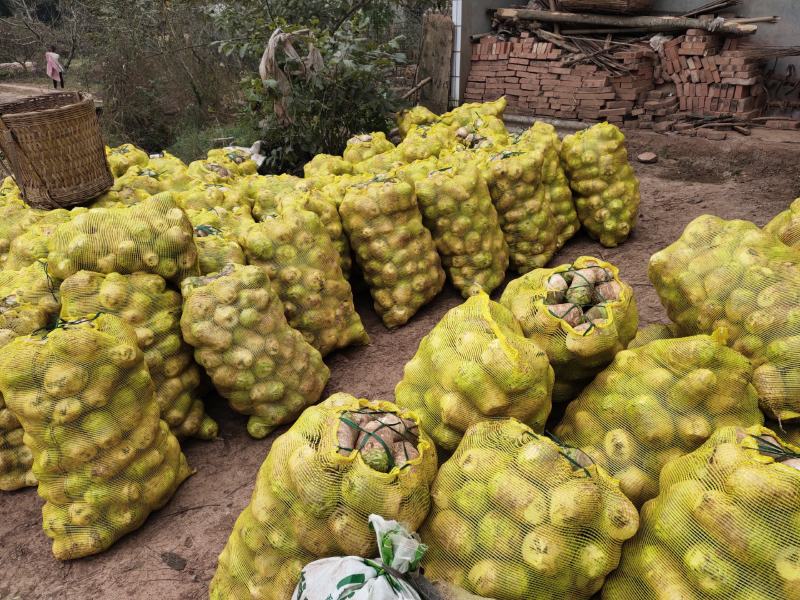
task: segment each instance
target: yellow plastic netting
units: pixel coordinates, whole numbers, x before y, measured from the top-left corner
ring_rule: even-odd
[[[249,228],[243,240],[248,263],[264,267],[274,290],[282,302],[289,325],[301,332],[307,341],[325,355],[336,349],[352,345],[369,344],[369,338],[353,303],[352,291],[339,266],[339,256],[319,218],[309,211],[287,207],[278,214],[263,217],[263,221]]]
[[[637,222],[640,200],[639,183],[629,162],[623,133],[614,124],[600,123],[588,129],[566,137],[563,141],[561,156],[572,189],[575,193],[575,202],[580,221],[592,237],[599,240],[605,247],[615,247],[627,239]]]
[[[469,163],[432,171],[425,177],[416,181],[415,190],[425,226],[430,230],[442,260],[443,265],[456,288],[466,297],[482,291],[490,293],[503,282],[509,259],[508,250],[487,185],[477,168]]]
[[[223,167],[229,171],[236,177],[241,177],[257,174],[258,166],[252,157],[249,151],[245,149],[232,147],[210,149],[207,154],[208,161],[215,163]]]
[[[466,126],[473,122],[477,116],[485,116],[502,118],[508,102],[504,96],[494,101],[479,103],[466,103],[445,114],[441,115],[440,121],[446,125]]]
[[[354,165],[380,154],[393,150],[395,146],[392,142],[388,140],[383,132],[372,133],[356,135],[348,140],[342,156],[345,161]]]
[[[566,264],[550,269],[537,269],[509,283],[499,301],[510,310],[520,323],[526,336],[536,342],[548,355],[558,381],[569,382],[585,382],[609,364],[616,354],[635,336],[638,325],[638,314],[632,289],[620,279],[618,270],[614,265],[592,257],[580,257],[572,264]]]
[[[200,384],[200,373],[192,358],[192,350],[181,338],[180,320],[182,299],[179,293],[166,287],[166,281],[158,275],[142,273],[127,275],[113,273],[106,275],[88,271],[80,271],[64,280],[61,286],[62,320],[71,321],[88,314],[110,314],[119,317],[133,328],[155,387],[155,399],[159,406],[161,418],[166,422],[177,437],[215,438],[219,430],[216,422],[206,415],[203,401],[199,398],[197,389]]]
[[[352,164],[348,162],[339,156],[326,154],[318,154],[310,161],[304,165],[304,177],[309,179],[315,177],[331,175],[342,175],[352,173]]]
[[[711,600],[798,600],[800,594],[800,448],[781,441],[771,430],[761,427],[726,427],[718,430],[700,449],[666,464],[661,475],[659,496],[642,507],[640,532],[625,546],[619,569],[612,574],[603,591],[603,600],[650,600],[673,599]]]
[[[84,214],[88,209],[79,207],[71,210],[57,209],[45,212],[37,222],[27,227],[24,233],[16,237],[11,241],[10,248],[5,265],[6,270],[18,270],[28,266],[41,259],[47,259],[49,253],[48,248],[48,240],[53,235],[60,224],[68,221],[78,214]]]
[[[16,238],[22,236],[45,216],[47,211],[32,209],[21,203],[11,203],[0,205],[0,269],[4,268],[12,245]]]
[[[33,471],[39,481],[38,494],[46,500],[42,510],[44,532],[53,539],[52,552],[60,560],[73,559],[101,552],[127,533],[138,528],[152,511],[162,507],[191,472],[177,440],[159,417],[159,410],[153,394],[153,385],[133,330],[116,316],[102,315],[62,324],[53,331],[15,339],[0,353],[0,389],[10,410],[17,416],[25,432],[23,439],[34,455]]]
[[[431,579],[447,581],[478,595],[503,600],[587,600],[600,589],[606,576],[617,567],[623,542],[635,534],[639,521],[636,509],[620,491],[619,484],[600,467],[591,463],[580,452],[560,446],[513,419],[485,421],[470,428],[453,456],[441,466],[432,490],[433,507],[419,534],[429,548],[423,560],[426,576]]]
[[[794,248],[800,247],[800,197],[790,205],[787,210],[780,213],[774,218],[764,227],[764,231],[772,234],[776,236],[785,244]]]
[[[442,319],[422,341],[413,359],[406,364],[403,378],[395,390],[397,404],[418,414],[422,425],[438,446],[451,451],[455,449],[468,428],[477,422],[496,417],[515,417],[538,432],[542,432],[551,408],[551,396],[554,376],[546,355],[534,342],[525,338],[519,325],[505,307],[491,300],[485,293],[470,298],[463,304],[447,312]]]
[[[404,139],[396,148],[395,152],[400,161],[407,163],[425,159],[434,156],[439,156],[443,150],[453,147],[457,143],[451,127],[441,124],[426,124],[416,126],[408,132]]]
[[[194,180],[209,184],[226,185],[231,183],[238,177],[238,173],[233,169],[236,165],[224,165],[219,161],[208,159],[192,161],[188,166],[186,174]]]
[[[652,256],[649,265],[649,276],[669,316],[684,334],[709,333],[719,328],[726,330],[728,344],[752,360],[754,366],[754,385],[758,391],[762,410],[770,417],[780,420],[800,420],[800,315],[800,258],[795,251],[748,221],[728,221],[706,214],[691,222],[677,242]]]
[[[234,193],[235,185],[230,185],[214,183],[204,183],[195,181],[192,185],[174,196],[176,203],[186,211],[195,210],[211,210],[222,207],[228,210],[234,210],[241,207],[249,208],[252,202],[242,201],[243,195]]]
[[[672,339],[680,336],[676,326],[673,324],[651,324],[638,330],[633,340],[628,344],[627,348],[631,350],[645,345],[653,341],[660,340]]]
[[[410,184],[392,178],[350,186],[339,208],[344,227],[373,298],[375,308],[388,328],[404,325],[421,307],[435,297],[442,289],[445,279],[440,259],[430,233],[423,225],[414,190]]]
[[[227,399],[234,410],[250,416],[247,427],[251,437],[262,438],[279,425],[293,421],[307,406],[317,402],[330,375],[318,351],[306,342],[301,334],[289,326],[285,318],[282,304],[271,288],[269,279],[262,267],[229,265],[218,274],[206,277],[188,278],[182,284],[184,302],[181,324],[184,340],[195,348],[195,358],[210,376],[218,392]]]
[[[369,514],[376,514],[399,521],[413,531],[422,523],[430,508],[430,487],[437,469],[436,453],[431,441],[419,427],[415,415],[387,402],[359,399],[340,393],[305,411],[289,431],[276,439],[258,474],[251,502],[240,515],[224,550],[211,586],[211,600],[285,600],[291,597],[303,567],[315,559],[332,556],[374,557],[377,553],[375,537],[368,524]]]
[[[14,205],[21,207],[27,206],[22,198],[21,191],[17,185],[13,177],[9,176],[0,181],[0,207],[4,207]]]
[[[415,126],[420,125],[433,124],[439,120],[439,116],[423,106],[419,105],[406,109],[399,112],[396,119],[400,135],[404,138]]]
[[[579,448],[620,481],[622,490],[638,506],[658,494],[658,475],[669,460],[693,451],[708,439],[717,428],[732,425],[763,425],[763,416],[758,409],[757,394],[751,383],[752,367],[745,357],[708,336],[654,341],[640,348],[620,352],[609,367],[597,376],[575,401],[568,405],[564,418],[554,432],[566,443]]]
[[[105,149],[106,157],[112,174],[115,178],[119,178],[127,172],[130,167],[135,166],[143,166],[147,164],[149,160],[149,155],[144,151],[132,144],[123,144],[114,148],[106,147]]]
[[[200,273],[204,275],[220,271],[227,264],[246,264],[245,255],[241,245],[248,228],[255,223],[253,219],[248,206],[239,206],[229,210],[223,207],[218,207],[206,210],[186,210],[187,215],[193,227],[194,241],[198,251],[198,261]]]
[[[52,276],[62,280],[82,269],[106,273],[133,273],[141,271],[157,274],[177,284],[186,277],[198,274],[197,249],[193,241],[191,224],[183,211],[177,206],[171,193],[162,193],[130,208],[97,208],[75,216],[69,221],[60,225],[48,242],[48,265]]]

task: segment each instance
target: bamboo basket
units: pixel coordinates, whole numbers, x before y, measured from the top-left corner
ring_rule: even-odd
[[[650,8],[653,4],[655,0],[560,0],[561,9],[572,12],[587,12],[625,14],[640,13]]]
[[[26,201],[31,207],[45,209],[63,208],[82,204],[107,191],[114,182],[106,160],[103,142],[92,97],[79,92],[62,92],[26,98],[0,105],[0,145]]]

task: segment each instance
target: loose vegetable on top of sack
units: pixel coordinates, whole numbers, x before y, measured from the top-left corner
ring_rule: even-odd
[[[353,303],[352,291],[339,266],[339,255],[315,213],[288,206],[281,211],[250,227],[243,240],[248,263],[263,267],[270,279],[273,289],[282,303],[290,326],[301,332],[307,341],[320,351],[323,356],[334,350],[352,345],[364,345],[369,343],[369,338]]]
[[[376,180],[349,187],[339,208],[344,227],[370,290],[376,310],[387,327],[392,328],[405,324],[421,307],[435,297],[442,289],[445,279],[440,259],[430,233],[423,225],[413,187],[408,183],[392,179]]]
[[[207,277],[187,278],[182,285],[184,303],[181,324],[184,340],[195,348],[195,358],[210,376],[218,392],[227,399],[234,410],[250,416],[247,427],[250,436],[260,439],[281,424],[293,421],[301,411],[318,400],[330,374],[318,351],[306,342],[302,335],[287,324],[281,302],[272,290],[269,279],[262,267],[229,265],[219,273]]]
[[[718,598],[737,600],[798,599],[800,591],[800,448],[783,442],[771,430],[757,426],[752,428],[722,427],[704,444],[692,453],[669,462],[662,471],[659,496],[645,505],[641,514],[642,525],[637,536],[625,546],[619,568],[609,579],[603,591],[603,600],[683,598],[710,600]]]
[[[102,552],[127,533],[138,528],[152,511],[162,507],[191,472],[176,440],[165,423],[159,419],[159,409],[153,395],[153,385],[133,330],[120,319],[111,315],[96,315],[61,325],[53,331],[17,338],[0,353],[0,389],[6,402],[25,430],[24,441],[34,454],[33,471],[39,483],[37,492],[45,501],[42,511],[44,532],[53,539],[53,556],[64,561]]]
[[[414,357],[406,364],[403,377],[395,391],[397,404],[418,414],[423,427],[440,447],[451,451],[455,449],[468,428],[479,421],[500,417],[514,417],[541,433],[550,412],[553,372],[546,355],[534,342],[525,338],[519,325],[507,309],[483,294],[469,298],[465,303],[450,310],[422,341]]]
[[[509,309],[520,323],[525,334],[547,353],[559,382],[586,382],[611,362],[617,352],[623,350],[636,333],[638,318],[636,303],[631,287],[622,281],[615,266],[592,257],[580,257],[572,264],[566,264],[550,269],[537,269],[509,283],[499,301]]]
[[[285,600],[290,597],[306,564],[319,558],[334,556],[372,557],[378,553],[374,534],[368,524],[369,514],[375,514],[401,522],[410,530],[416,530],[427,515],[430,505],[430,487],[437,469],[436,451],[414,415],[387,402],[362,400],[340,393],[306,410],[289,430],[275,440],[258,474],[251,502],[239,516],[223,552],[210,587],[211,600]]]
[[[113,273],[106,275],[88,271],[80,271],[65,280],[61,286],[62,320],[71,321],[88,314],[111,314],[119,317],[134,329],[139,347],[144,354],[144,358],[154,384],[155,399],[159,406],[161,416],[177,437],[195,437],[201,439],[214,439],[218,432],[218,424],[206,414],[203,401],[199,398],[197,389],[200,384],[200,373],[192,358],[192,350],[181,338],[180,319],[182,300],[178,292],[166,288],[166,281],[158,275],[142,273],[127,275]]]
[[[58,227],[48,242],[48,268],[54,277],[62,280],[82,269],[104,273],[133,273],[141,271],[157,274],[176,284],[186,277],[198,274],[197,249],[192,238],[192,226],[185,214],[176,204],[172,193],[162,193],[130,208],[97,208],[78,215]]]
[[[618,482],[577,450],[560,446],[513,419],[479,422],[469,429],[452,457],[441,466],[432,489],[433,507],[419,534],[430,548],[422,561],[426,576],[431,579],[447,581],[479,595],[500,600],[562,599],[587,600],[600,590],[606,576],[617,567],[623,542],[635,535],[639,521],[636,509],[620,490]]]
[[[508,249],[486,184],[475,165],[462,164],[433,171],[426,177],[416,181],[415,189],[424,224],[431,233],[442,260],[443,265],[456,288],[466,297],[481,292],[490,293],[504,281],[508,260]]]
[[[639,183],[629,162],[623,133],[614,124],[600,123],[588,129],[566,137],[563,141],[561,155],[575,199],[579,219],[590,235],[606,247],[615,247],[627,239],[637,222],[640,199]]]
[[[778,214],[763,228],[766,232],[774,235],[780,239],[783,243],[794,248],[800,247],[800,197],[792,203],[788,209]]]
[[[727,344],[749,358],[754,364],[754,385],[758,391],[762,410],[774,420],[800,420],[800,379],[797,374],[800,367],[800,261],[796,251],[751,223],[744,221],[726,221],[717,217],[706,215],[697,218],[688,225],[679,240],[651,257],[648,274],[671,320],[677,324],[683,334],[704,333],[720,328],[727,332]]]
[[[732,425],[763,425],[763,416],[758,409],[757,394],[752,384],[752,366],[745,357],[707,335],[669,340],[657,340],[639,348],[620,352],[609,367],[598,375],[576,400],[568,405],[563,419],[554,433],[566,443],[582,450],[619,480],[623,491],[637,506],[658,494],[658,477],[662,467],[672,459],[693,451],[706,441],[717,428]]]

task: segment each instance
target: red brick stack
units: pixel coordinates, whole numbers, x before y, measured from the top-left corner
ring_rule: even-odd
[[[763,74],[760,60],[747,57],[747,53],[737,49],[737,39],[731,38],[724,41],[717,35],[690,28],[685,36],[677,37],[666,43],[661,57],[663,73],[672,79],[675,85],[681,111],[704,115],[732,114],[740,118],[748,119],[759,115],[763,104]]]

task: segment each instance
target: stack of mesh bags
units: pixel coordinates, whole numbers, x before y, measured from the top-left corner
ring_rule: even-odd
[[[667,463],[661,474],[659,495],[642,507],[640,532],[625,546],[619,568],[610,578],[603,590],[603,600],[658,600],[668,598],[746,600],[797,600],[800,595],[800,447],[783,442],[773,431],[762,427],[726,427],[720,429],[696,451]]]
[[[69,321],[85,315],[108,314],[118,316],[133,328],[155,387],[155,397],[162,418],[178,438],[189,437],[208,439],[215,438],[219,430],[216,422],[205,414],[204,402],[197,396],[201,373],[192,358],[192,349],[183,341],[180,326],[182,299],[178,292],[167,288],[166,281],[158,275],[143,273],[124,275],[118,273],[104,274],[88,271],[80,271],[64,280],[60,288],[62,304],[61,313],[62,320]]]
[[[472,425],[484,420],[502,417],[514,417],[540,433],[550,413],[553,373],[545,353],[534,341],[525,338],[519,325],[507,309],[482,294],[470,298],[462,305],[450,310],[422,341],[414,357],[405,367],[404,376],[395,391],[397,404],[418,414],[421,424],[439,447],[449,451],[455,450],[467,429]]]
[[[190,472],[177,440],[159,417],[159,408],[153,396],[153,385],[134,331],[116,316],[102,315],[60,324],[55,330],[18,338],[5,347],[0,358],[0,388],[6,403],[24,428],[24,442],[33,454],[33,472],[38,480],[38,494],[46,501],[42,509],[44,532],[53,539],[53,556],[62,560],[78,558],[101,552],[127,533],[139,527],[151,512],[163,506]]]
[[[223,207],[217,207],[206,210],[186,210],[187,216],[193,227],[194,240],[198,253],[198,264],[200,273],[204,275],[220,271],[227,264],[246,264],[245,255],[240,244],[249,227],[255,223],[252,217],[248,206],[239,206],[229,210]]]
[[[0,205],[0,270],[5,267],[12,245],[16,238],[23,235],[46,215],[46,211],[32,209],[20,201],[10,201]]]
[[[431,441],[420,428],[415,416],[387,402],[360,400],[346,394],[336,394],[321,404],[307,409],[289,430],[275,440],[258,474],[251,501],[238,518],[219,562],[210,590],[211,600],[283,600],[290,599],[305,564],[320,558],[335,556],[358,556],[369,558],[377,555],[375,536],[369,526],[368,515],[376,514],[401,522],[412,532],[419,527],[430,509],[430,486],[436,474],[437,458]]]
[[[123,144],[114,148],[106,147],[105,149],[106,157],[112,174],[115,178],[119,178],[127,172],[132,166],[143,166],[147,164],[149,160],[149,155],[143,150],[132,144]]]
[[[260,439],[281,424],[292,422],[308,406],[317,402],[328,379],[329,371],[322,361],[321,354],[287,323],[280,300],[273,290],[265,270],[256,266],[227,265],[221,272],[205,277],[186,278],[182,285],[184,303],[180,322],[184,338],[195,350],[195,359],[207,372],[220,395],[227,399],[235,411],[250,416],[246,429],[252,437]]]
[[[752,384],[753,368],[745,357],[709,336],[703,335],[669,340],[657,340],[636,349],[619,352],[610,366],[598,375],[567,408],[564,418],[554,432],[565,443],[580,449],[620,481],[622,491],[638,506],[658,494],[658,476],[665,463],[699,448],[717,428],[733,425],[749,426],[763,424],[763,416],[758,408],[757,394]]]
[[[27,226],[24,232],[14,238],[11,242],[5,266],[6,270],[18,270],[28,266],[41,259],[47,259],[49,254],[48,245],[50,238],[61,224],[69,221],[75,216],[86,213],[86,208],[78,207],[70,210],[62,209],[57,209],[45,212],[36,222]]]
[[[513,419],[480,422],[469,429],[452,457],[441,466],[432,489],[433,508],[419,533],[429,548],[423,560],[426,577],[454,584],[480,596],[500,600],[587,600],[600,590],[607,575],[617,567],[623,543],[637,532],[639,520],[635,507],[621,492],[617,482],[578,451],[561,446]]]
[[[571,399],[634,338],[638,324],[637,306],[631,287],[620,279],[618,270],[614,265],[592,257],[579,257],[575,262],[548,269],[536,269],[509,283],[499,301],[509,309],[520,323],[525,334],[547,353],[556,375],[554,401],[562,403]]]
[[[764,231],[772,234],[779,238],[783,243],[794,248],[800,247],[800,197],[790,205],[789,209],[780,213],[774,218],[764,227]]]
[[[800,420],[800,275],[800,259],[795,249],[787,246],[773,235],[746,221],[726,221],[717,217],[706,215],[691,221],[678,241],[651,257],[648,274],[669,316],[683,334],[706,333],[722,328],[726,333],[728,344],[751,360],[754,366],[754,384],[758,392],[762,410],[772,419],[783,421]]]

